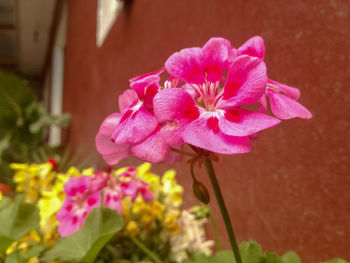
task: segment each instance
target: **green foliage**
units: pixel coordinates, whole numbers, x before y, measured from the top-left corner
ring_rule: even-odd
[[[28,262],[30,258],[39,256],[42,251],[43,251],[45,247],[43,245],[39,245],[31,247],[27,253],[23,253],[23,251],[19,251],[17,250],[12,253],[6,257],[5,263],[26,263]]]
[[[13,242],[19,239],[28,233],[29,231],[34,230],[38,227],[39,223],[39,214],[38,210],[36,206],[32,204],[25,203],[22,196],[17,196],[13,201],[8,198],[4,197],[0,202],[0,255],[4,255],[6,250],[11,244]]]
[[[336,258],[329,261],[321,262],[319,263],[350,263],[344,260],[339,258]]]
[[[7,165],[12,162],[32,162],[33,158],[32,154],[39,148],[45,145],[44,136],[45,128],[51,125],[57,125],[63,127],[67,127],[70,122],[70,115],[66,114],[58,115],[52,115],[47,112],[43,104],[39,103],[34,93],[30,87],[27,81],[23,80],[12,74],[0,71],[0,161],[0,180],[11,183],[11,179],[6,181],[7,177],[11,172]]]
[[[260,245],[256,242],[252,241],[242,242],[239,247],[243,263],[301,263],[299,256],[293,252],[287,252],[281,257],[274,253],[267,251],[263,253]],[[184,262],[186,263],[231,263],[236,262],[234,258],[233,254],[231,250],[225,250],[217,252],[214,256],[194,255],[188,260]],[[319,263],[350,263],[344,260],[336,258],[330,261]]]
[[[115,234],[123,228],[123,219],[116,210],[113,210],[106,207],[99,207],[92,210],[92,212],[88,215],[82,228],[73,234],[69,236],[60,239],[55,243],[53,247],[44,254],[41,260],[46,261],[59,260],[69,262],[86,262],[88,263],[93,262],[100,251]]]
[[[301,261],[298,255],[294,252],[288,252],[284,254],[281,258],[283,263],[301,263]]]

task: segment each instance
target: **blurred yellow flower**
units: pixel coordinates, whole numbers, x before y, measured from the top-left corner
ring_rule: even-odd
[[[159,176],[150,172],[151,164],[149,163],[143,163],[136,168],[137,176],[138,178],[147,182],[148,183],[149,183],[148,189],[153,193],[156,199],[158,198],[158,193],[160,189],[160,180]]]
[[[17,184],[16,189],[17,192],[24,192],[25,194],[26,201],[33,203],[37,202],[42,192],[45,191],[51,190],[52,186],[52,182],[55,178],[55,174],[52,170],[52,163],[36,164],[30,164],[32,165],[25,164],[11,163],[9,167],[15,171],[14,180]]]
[[[179,214],[177,213],[167,213],[163,222],[163,224],[165,228],[169,233],[173,235],[179,233],[180,230],[179,227],[177,220],[179,216]]]
[[[167,170],[162,177],[161,181],[162,183],[162,190],[166,197],[165,196],[165,201],[164,201],[167,206],[174,207],[178,207],[182,204],[182,200],[183,188],[181,185],[177,184],[175,177],[176,174],[174,170]]]
[[[153,201],[151,205],[151,211],[152,215],[154,215],[158,220],[162,220],[164,211],[165,210],[165,206],[158,201]]]
[[[136,236],[139,232],[138,226],[137,222],[133,221],[132,221],[128,222],[128,223],[126,227],[127,233],[128,231],[131,235]]]

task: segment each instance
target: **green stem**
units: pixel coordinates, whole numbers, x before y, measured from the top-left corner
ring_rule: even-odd
[[[223,249],[222,248],[220,238],[218,232],[217,227],[214,216],[209,206],[208,205],[209,212],[209,216],[211,220],[211,225],[212,223],[215,238],[216,246],[219,251]]]
[[[135,237],[131,235],[128,235],[132,242],[141,250],[151,259],[156,263],[163,263],[158,257],[157,255],[150,250],[140,241]]]
[[[218,203],[226,228],[234,255],[236,262],[237,263],[242,263],[242,262],[239,250],[233,229],[224,201],[215,173],[212,164],[210,157],[205,160],[205,166],[211,183]]]

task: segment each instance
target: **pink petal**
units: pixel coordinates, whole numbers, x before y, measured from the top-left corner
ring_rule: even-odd
[[[153,133],[147,138],[143,141],[131,147],[131,150],[134,155],[141,160],[153,163],[158,163],[164,160],[167,154],[170,149],[166,141],[159,131],[160,131],[160,127],[159,126],[158,130]]]
[[[112,141],[111,137],[120,120],[122,115],[119,113],[113,113],[106,117],[101,126],[95,139],[96,146],[97,150],[102,156],[105,161],[109,164],[115,164],[119,162],[119,161],[128,157],[131,155],[129,148],[129,145],[125,144],[117,144]]]
[[[282,119],[288,119],[298,117],[306,119],[308,119],[312,117],[312,115],[308,109],[307,109],[302,105],[296,101],[286,96],[274,91],[268,90],[268,94],[270,101],[271,109],[274,115],[279,118]]]
[[[209,127],[208,122],[208,118],[202,117],[190,123],[185,130],[183,137],[185,142],[187,143],[213,152],[225,154],[231,154],[246,153],[250,151],[250,140],[246,137],[238,137],[230,136],[226,135],[212,127]]]
[[[171,150],[170,150],[164,160],[165,163],[175,163],[181,161],[183,157],[183,155],[182,155]],[[183,148],[181,147],[172,147],[180,150]]]
[[[97,192],[99,191],[106,186],[106,184],[109,178],[104,172],[102,172],[97,171],[94,175],[91,180],[90,187],[90,191],[93,192]]]
[[[284,93],[285,93],[285,95],[295,100],[298,100],[300,97],[300,93],[299,89],[283,84],[273,80],[268,79],[268,84],[272,85],[276,87]]]
[[[60,236],[64,237],[74,233],[82,227],[84,220],[84,218],[80,216],[77,216],[73,217],[68,217],[63,220],[59,222],[58,228],[58,232],[60,235]]]
[[[232,62],[234,55],[234,51],[231,45],[230,41],[222,38],[211,38],[204,46],[202,50],[203,68],[206,73],[207,79],[210,82],[222,81],[222,76],[224,69],[228,69],[231,61]]]
[[[94,208],[100,205],[101,194],[98,190],[97,192],[92,193],[87,197],[86,202],[86,209],[88,213]]]
[[[105,118],[100,127],[98,133],[99,134],[106,136],[111,136],[114,130],[117,126],[119,123],[122,116],[122,114],[120,113],[112,113]]]
[[[267,77],[266,72],[266,67],[265,63],[261,60],[257,58],[252,57],[245,55],[243,55],[235,59],[228,73],[227,79],[224,88],[224,92],[223,99],[218,103],[217,108],[230,108],[246,104],[251,104],[256,102],[262,97],[265,92],[266,88]]]
[[[106,188],[104,190],[104,206],[105,206],[118,211],[120,214],[123,211],[121,199],[122,196],[121,195],[118,191],[113,191],[112,189]]]
[[[84,222],[84,219],[83,214],[75,214],[72,207],[74,206],[73,202],[68,198],[67,197],[58,213],[57,211],[56,218],[59,223],[58,228],[58,230],[59,234],[64,237],[69,235],[80,229]]]
[[[91,180],[91,177],[87,176],[81,176],[79,177],[70,177],[70,178],[64,185],[64,192],[65,192],[67,196],[72,197],[77,195],[78,194],[84,194],[89,188]]]
[[[177,148],[181,147],[184,143],[182,136],[184,130],[188,124],[188,120],[175,120],[173,121],[167,121],[163,123],[162,122],[161,128],[159,132],[159,134],[170,148]]]
[[[160,92],[155,96],[153,101],[154,105],[154,113],[160,123],[167,121],[172,121],[175,119],[180,119],[184,118],[189,120],[193,120],[199,118],[199,111],[194,100],[191,95],[190,95],[184,90],[180,88],[173,88],[169,89],[165,89]]]
[[[260,58],[261,60],[262,58],[263,60],[265,51],[264,42],[261,36],[254,36],[245,42],[242,46],[238,48],[238,55],[247,55]]]
[[[127,89],[120,95],[118,99],[119,101],[119,108],[121,112],[132,105],[132,104],[136,102],[138,98],[136,93],[135,91],[131,89]]]
[[[144,79],[146,79],[150,76],[158,75],[159,77],[163,72],[164,74],[165,69],[163,68],[157,71],[153,72],[152,72],[137,76],[133,78],[129,79],[130,84],[131,83],[134,83]]]
[[[129,110],[125,112],[120,122],[117,126],[112,135],[112,138],[116,144],[132,144],[137,143],[143,140],[153,132],[157,125],[156,119],[144,106],[140,106],[140,108],[135,111]]]
[[[123,145],[124,148],[119,148],[120,152],[115,152],[108,154],[103,154],[102,156],[104,160],[107,164],[112,165],[119,163],[120,161],[129,157],[132,155],[130,151],[129,146]]]
[[[260,99],[259,101],[259,105],[258,112],[265,113],[267,112],[267,101],[265,93]]]
[[[205,78],[205,74],[204,70],[202,66],[203,65],[202,54],[202,49],[197,47],[193,47],[195,48],[190,48],[184,49],[179,52],[177,52],[170,56],[165,63],[165,67],[168,72],[174,77],[178,78],[186,82],[200,84],[204,82]]]
[[[127,145],[118,145],[114,143],[111,139],[111,137],[115,129],[119,123],[121,117],[121,113],[113,113],[106,117],[106,118],[101,125],[95,139],[96,147],[99,153],[104,154],[110,154],[116,152],[120,152],[123,148],[123,150],[126,149]]]
[[[56,217],[59,221],[61,221],[65,218],[71,215],[73,210],[74,204],[70,198],[66,198],[59,211],[57,212]]]
[[[143,198],[143,199],[145,202],[152,201],[154,200],[154,196],[152,192],[150,190],[149,191],[147,187],[140,187],[140,189],[139,190]]]
[[[160,74],[164,73],[164,68],[159,71],[150,73],[143,75],[130,79],[130,87],[134,90],[135,90],[140,100],[142,100],[144,97],[146,93],[146,88],[150,86],[154,87],[158,90],[160,78]]]
[[[121,186],[122,190],[122,193],[126,196],[130,196],[133,200],[137,197],[138,191],[138,186],[136,180],[137,179],[131,179],[131,180],[126,182],[122,182]]]
[[[219,127],[222,132],[227,135],[236,136],[248,136],[265,129],[270,128],[280,123],[280,120],[270,116],[262,113],[252,112],[247,110],[239,109],[235,109],[230,111],[225,112],[224,116],[219,119]]]

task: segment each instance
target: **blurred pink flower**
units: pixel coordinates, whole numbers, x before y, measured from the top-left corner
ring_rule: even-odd
[[[123,196],[122,189],[120,183],[117,178],[110,176],[109,175],[108,180],[106,185],[103,189],[104,193],[104,206],[117,210],[120,213],[122,213],[122,205],[121,201]]]
[[[80,177],[72,177],[66,182],[64,186],[64,190],[66,194],[66,198],[59,212],[57,213],[56,218],[59,222],[58,231],[61,236],[66,236],[71,234],[81,228],[84,222],[87,215],[91,210],[99,205],[100,199],[100,192],[91,192],[90,189],[91,181],[92,177],[86,176],[82,176]]]
[[[136,177],[136,170],[132,171],[128,171],[123,173],[117,176],[121,179],[121,184],[120,184],[122,191],[125,196],[129,196],[132,198],[133,202],[139,194],[141,195],[145,202],[154,200],[154,196],[152,192],[148,189],[149,184],[146,182]]]

